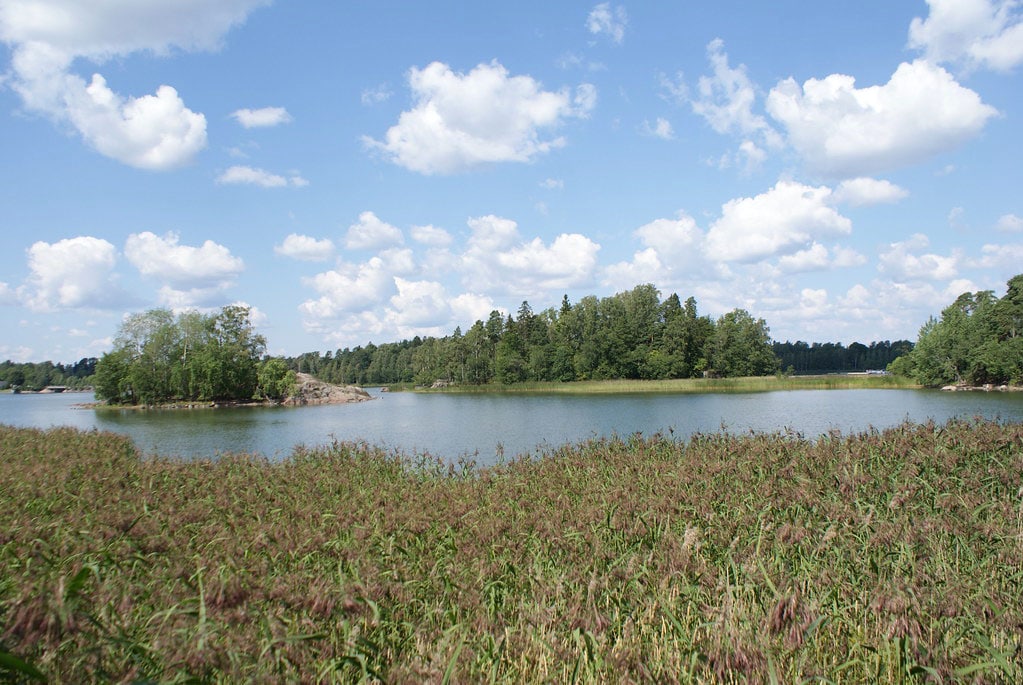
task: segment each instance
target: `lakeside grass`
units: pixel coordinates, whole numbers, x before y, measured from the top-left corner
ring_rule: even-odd
[[[954,420],[808,441],[793,435],[697,435],[683,442],[661,435],[600,439],[488,468],[393,454],[367,445],[339,443],[314,451],[301,448],[281,463],[237,454],[197,463],[142,457],[127,438],[109,433],[0,427],[0,679],[44,677],[55,683],[110,681],[541,682],[1019,682],[1023,679],[1023,425]]]
[[[795,390],[858,389],[908,389],[922,387],[908,378],[890,375],[863,375],[830,374],[824,375],[681,379],[651,380],[613,380],[558,382],[527,382],[511,384],[453,385],[441,388],[415,387],[415,392],[429,392],[478,394],[578,394],[582,395],[663,393],[668,394],[725,393],[744,393]],[[394,390],[411,390],[410,386],[390,386]]]

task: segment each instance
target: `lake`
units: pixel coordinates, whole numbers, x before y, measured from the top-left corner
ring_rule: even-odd
[[[75,393],[37,395],[0,393],[0,423],[19,426],[46,427],[61,425],[118,432],[130,436],[144,453],[185,458],[209,457],[228,452],[259,453],[273,459],[287,456],[295,445],[318,446],[336,440],[365,442],[408,453],[427,453],[453,461],[468,455],[484,465],[522,453],[534,453],[600,436],[665,433],[684,438],[697,432],[769,432],[792,430],[812,439],[835,429],[846,433],[893,426],[907,420],[918,422],[976,416],[1023,423],[1023,393],[945,392],[924,390],[854,390],[818,390],[723,394],[632,394],[608,396],[375,393],[375,400],[358,404],[297,407],[257,407],[192,410],[90,410],[73,406],[93,400],[91,394]]]

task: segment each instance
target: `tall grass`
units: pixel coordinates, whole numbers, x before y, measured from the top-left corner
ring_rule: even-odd
[[[607,394],[676,393],[742,393],[793,390],[915,388],[920,386],[904,377],[873,375],[834,375],[795,376],[771,376],[728,378],[648,380],[614,380],[558,382],[527,382],[511,384],[455,385],[442,388],[416,388],[421,392],[464,393],[549,394],[578,394],[582,395]],[[410,389],[403,386],[391,386],[397,390]]]
[[[58,683],[147,680],[467,682],[892,682],[918,680],[1022,681],[1023,569],[1023,426],[981,421],[954,421],[808,440],[796,435],[698,435],[683,443],[662,435],[601,439],[483,468],[340,442],[321,449],[299,448],[283,463],[232,454],[204,462],[142,459],[127,439],[107,433],[0,428],[0,673],[29,682],[36,674]]]

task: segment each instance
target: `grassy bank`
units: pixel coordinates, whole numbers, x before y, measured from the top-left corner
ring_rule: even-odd
[[[68,683],[131,680],[329,681],[460,682],[780,681],[889,682],[917,679],[1019,682],[1023,677],[1023,492],[1023,425],[954,422],[803,441],[793,436],[697,436],[684,444],[661,437],[600,440],[488,469],[452,468],[346,443],[296,454],[280,464],[236,455],[213,462],[142,461],[129,441],[108,433],[0,428],[0,668]]]
[[[587,394],[696,393],[739,393],[793,390],[910,388],[921,387],[912,381],[903,377],[872,375],[833,375],[796,376],[773,376],[707,379],[624,380],[578,381],[564,383],[546,382],[533,382],[511,384],[463,385],[454,385],[444,388],[415,388],[421,392],[482,393]],[[394,385],[395,390],[410,389]]]

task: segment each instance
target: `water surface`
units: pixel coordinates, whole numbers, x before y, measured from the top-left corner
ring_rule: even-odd
[[[93,400],[89,394],[18,395],[0,394],[0,424],[43,427],[62,425],[119,432],[130,436],[144,453],[186,458],[207,457],[230,452],[259,453],[274,459],[289,455],[295,445],[318,446],[336,440],[362,441],[407,453],[426,453],[452,460],[466,455],[484,464],[519,454],[529,454],[600,436],[667,433],[683,438],[698,432],[769,432],[791,430],[813,439],[834,429],[846,433],[893,426],[905,421],[945,421],[957,415],[1023,422],[1023,393],[948,392],[894,389],[857,389],[853,390],[809,390],[724,394],[536,395],[485,395],[377,393],[374,400],[357,404],[302,407],[257,407],[192,410],[107,410],[75,409],[74,405]]]

